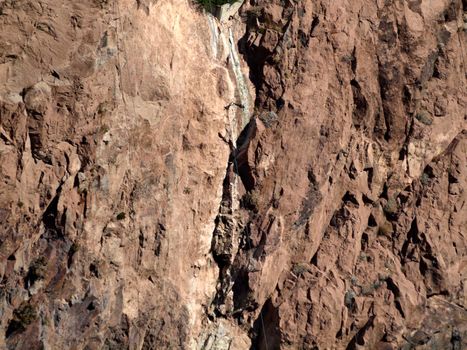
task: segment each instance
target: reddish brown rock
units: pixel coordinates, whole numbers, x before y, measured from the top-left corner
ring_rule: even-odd
[[[0,12],[0,349],[464,349],[467,345],[466,176],[467,172],[465,2],[458,0],[246,1],[236,16],[221,23],[186,0],[42,1],[2,1]]]

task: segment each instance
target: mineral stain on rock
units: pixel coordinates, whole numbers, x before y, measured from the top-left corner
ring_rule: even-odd
[[[330,0],[283,1],[279,0],[213,1],[161,0],[71,1],[60,0],[0,1],[0,349],[211,349],[467,349],[467,219],[466,42],[467,4],[461,0],[334,1]],[[210,5],[226,5],[219,11],[206,11]]]

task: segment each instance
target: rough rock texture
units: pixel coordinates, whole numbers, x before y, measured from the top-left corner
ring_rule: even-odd
[[[221,24],[187,0],[87,0],[76,2],[61,0],[1,0],[0,9],[0,349],[467,349],[467,124],[466,57],[467,3],[460,0],[247,0],[238,14]]]

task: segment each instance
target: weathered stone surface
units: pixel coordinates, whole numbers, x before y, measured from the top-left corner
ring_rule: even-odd
[[[467,348],[467,200],[466,61],[465,2],[458,0],[314,1],[250,0],[221,23],[186,0],[154,0],[83,1],[43,0],[36,2],[6,0],[0,4],[0,349],[459,349]]]

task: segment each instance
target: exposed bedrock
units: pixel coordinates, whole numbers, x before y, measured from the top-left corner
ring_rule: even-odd
[[[447,349],[467,349],[467,206],[467,127],[466,56],[467,4],[460,0],[248,0],[217,19],[190,0],[87,0],[75,2],[61,0],[19,1],[0,1],[0,349]]]

